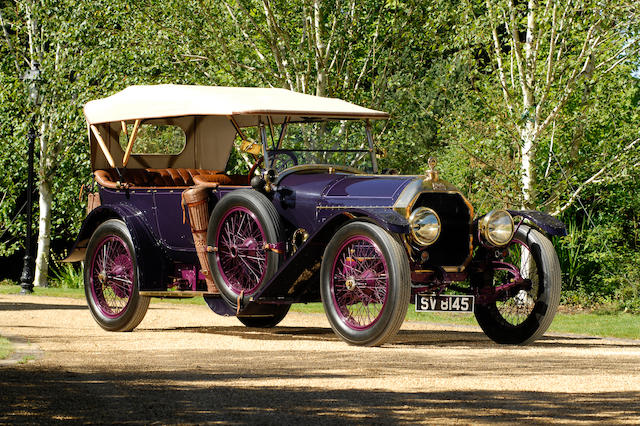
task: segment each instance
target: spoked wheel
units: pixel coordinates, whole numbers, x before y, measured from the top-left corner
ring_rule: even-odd
[[[334,236],[326,248],[321,266],[321,294],[325,312],[333,330],[344,340],[350,344],[371,346],[380,345],[396,334],[405,318],[410,296],[410,272],[408,258],[400,243],[379,226],[366,222],[353,222],[340,229]]]
[[[507,249],[504,258],[498,263],[494,262],[493,272],[484,274],[479,281],[472,284],[479,288],[481,294],[492,287],[494,289],[514,281],[521,281],[524,285],[501,293],[494,302],[475,306],[475,315],[479,324],[487,336],[498,343],[507,344],[526,344],[534,341],[545,333],[554,318],[560,298],[561,284],[561,269],[555,250],[551,242],[542,234],[529,226],[521,225]]]
[[[93,317],[102,328],[109,331],[131,331],[141,322],[145,315],[151,298],[139,295],[137,265],[133,246],[129,232],[125,224],[119,220],[112,219],[105,222],[98,227],[94,233],[87,248],[84,277],[85,285],[85,294]]]
[[[213,277],[222,295],[230,304],[237,305],[238,299],[245,301],[260,290],[277,271],[283,254],[282,244],[283,240],[279,216],[270,201],[262,194],[252,190],[237,190],[221,199],[214,209],[211,217],[207,239],[209,245],[214,247],[214,251],[208,255]]]
[[[277,305],[265,305],[259,309],[259,313],[252,316],[237,316],[238,320],[247,327],[262,328],[270,328],[274,327],[284,319],[290,309],[290,305],[286,304]]]
[[[236,206],[228,211],[221,220],[217,235],[216,246],[218,250],[218,265],[224,280],[235,294],[243,292],[248,295],[253,294],[262,280],[266,271],[267,255],[264,245],[266,240],[264,231],[254,213],[244,206]]]

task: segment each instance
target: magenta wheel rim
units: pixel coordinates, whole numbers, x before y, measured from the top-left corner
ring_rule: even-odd
[[[531,281],[531,287],[527,290],[523,289],[505,299],[496,300],[495,305],[498,312],[504,321],[510,325],[516,327],[527,321],[533,312],[538,301],[542,280],[543,278],[538,268],[537,260],[529,247],[524,241],[514,238],[510,245],[505,250],[506,254],[503,260],[503,264],[510,266],[507,268],[494,270],[493,281],[493,287],[499,287],[519,278],[525,278]]]
[[[335,309],[342,320],[349,328],[356,330],[368,330],[380,319],[388,298],[389,288],[389,279],[387,263],[377,245],[369,237],[358,235],[348,239],[340,246],[334,259],[331,275],[331,295]]]
[[[507,248],[504,262],[509,265],[522,277],[531,280],[531,288],[527,290],[522,289],[507,299],[496,301],[496,309],[503,319],[511,326],[518,326],[525,322],[531,315],[534,311],[539,295],[542,278],[536,259],[528,245],[524,242],[515,238]],[[515,278],[514,273],[508,270],[500,270],[494,272],[493,285],[495,287],[506,284]]]
[[[96,247],[91,260],[89,283],[93,299],[103,315],[113,319],[120,317],[125,311],[130,302],[134,286],[134,270],[132,257],[128,247],[124,240],[118,236],[110,235],[101,240]]]
[[[263,280],[266,273],[268,261],[265,246],[266,239],[264,230],[254,214],[247,208],[240,206],[231,209],[223,216],[216,230],[216,241],[217,253],[216,260],[218,268],[227,287],[237,294],[251,295],[256,292]]]

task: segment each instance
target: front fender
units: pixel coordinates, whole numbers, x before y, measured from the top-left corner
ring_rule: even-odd
[[[363,207],[359,208],[349,208],[343,209],[338,212],[332,212],[332,214],[323,213],[321,209],[318,215],[320,220],[324,223],[329,223],[339,217],[346,215],[352,217],[366,218],[389,232],[399,234],[406,234],[410,233],[410,228],[408,220],[403,216],[395,211],[391,208],[372,208]]]
[[[339,228],[352,221],[357,220],[371,221],[391,233],[409,233],[408,221],[401,215],[391,210],[380,211],[373,209],[344,209],[325,218],[320,226],[298,249],[294,254],[285,261],[278,271],[263,288],[259,294],[254,295],[254,301],[265,303],[285,297],[291,300],[308,302],[320,300],[319,291],[319,275],[322,257],[326,246]]]
[[[109,219],[120,219],[126,224],[133,242],[138,267],[140,290],[152,290],[163,289],[165,267],[167,263],[164,255],[144,218],[143,214],[132,206],[119,205],[99,206],[90,212],[83,222],[78,236],[68,256],[62,262],[74,262],[84,260],[89,241],[94,232],[100,224]]]
[[[567,236],[567,231],[564,223],[549,214],[532,210],[507,210],[513,217],[521,217],[528,220],[545,232],[553,236]]]

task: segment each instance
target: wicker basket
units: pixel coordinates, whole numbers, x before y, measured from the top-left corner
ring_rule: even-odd
[[[208,207],[208,203],[209,189],[203,185],[199,185],[189,188],[182,193],[183,208],[186,205],[189,215],[190,225],[196,250],[201,267],[201,271],[206,279],[208,292],[215,293],[219,292],[212,278],[209,264],[207,256],[207,232],[209,220]]]
[[[93,193],[88,193],[87,196],[88,196],[86,213],[88,214],[89,213],[93,210],[101,205],[100,194],[97,192]]]

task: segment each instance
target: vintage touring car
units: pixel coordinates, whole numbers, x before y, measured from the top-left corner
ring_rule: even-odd
[[[422,176],[399,175],[391,171],[379,173],[372,129],[373,120],[388,119],[388,114],[336,99],[311,96],[281,89],[161,85],[130,87],[107,98],[88,102],[84,108],[91,150],[91,164],[97,189],[89,193],[88,213],[67,261],[84,260],[85,292],[92,315],[102,328],[113,331],[132,331],[143,319],[151,297],[203,297],[211,309],[220,315],[234,315],[248,327],[273,327],[284,318],[292,304],[321,301],[334,333],[352,345],[380,345],[397,333],[412,301],[416,309],[473,312],[485,333],[496,342],[518,344],[531,342],[545,333],[555,314],[560,295],[561,277],[559,262],[548,235],[564,235],[564,225],[548,215],[533,211],[496,210],[475,219],[472,206],[456,188],[440,178],[433,158]]]

